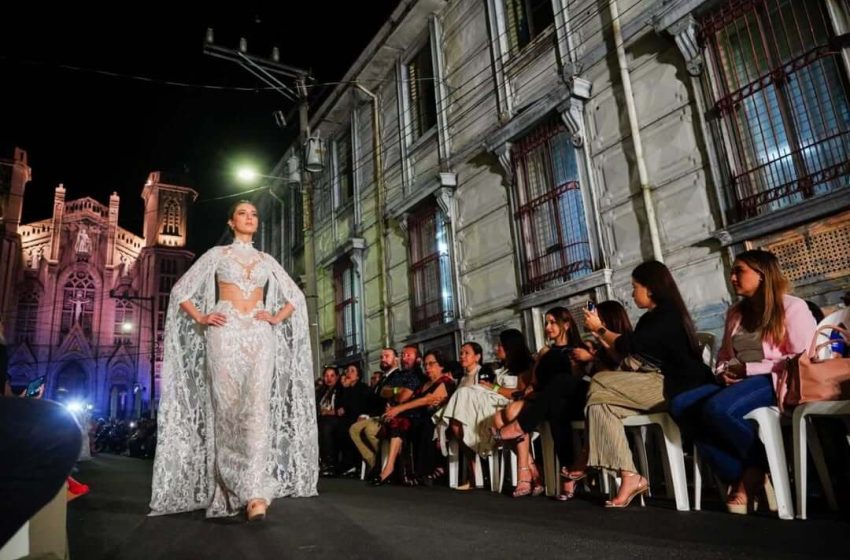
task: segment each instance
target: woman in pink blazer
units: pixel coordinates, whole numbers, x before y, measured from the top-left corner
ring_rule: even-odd
[[[766,457],[754,426],[743,417],[754,409],[777,404],[776,376],[784,370],[786,359],[804,351],[812,340],[816,327],[814,317],[803,300],[788,294],[789,286],[773,253],[761,250],[751,250],[739,254],[733,264],[731,283],[740,300],[731,307],[727,315],[723,340],[718,356],[715,374],[716,383],[702,386],[675,396],[669,410],[684,432],[694,439],[702,455],[710,464],[714,473],[730,487],[726,505],[729,512],[745,514],[752,510],[754,501],[765,485]]]

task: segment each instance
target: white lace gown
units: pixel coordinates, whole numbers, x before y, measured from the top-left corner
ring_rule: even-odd
[[[318,473],[317,442],[311,353],[304,295],[273,258],[252,248],[250,244],[236,242],[226,247],[215,247],[203,255],[173,288],[165,331],[165,350],[162,373],[162,392],[158,420],[158,444],[154,467],[151,504],[151,515],[205,509],[208,518],[239,514],[250,499],[260,498],[269,501],[280,496],[315,496]],[[240,313],[228,300],[215,301],[216,276],[219,281],[237,285],[247,297],[257,288],[267,287],[266,296],[250,313]],[[178,306],[190,298],[202,313],[221,312],[228,318],[225,327],[199,327]],[[253,317],[261,309],[276,313],[288,301],[296,308],[290,319],[274,327]]]

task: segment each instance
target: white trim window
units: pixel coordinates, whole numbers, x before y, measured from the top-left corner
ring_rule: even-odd
[[[508,42],[511,54],[515,54],[520,52],[555,21],[552,0],[504,0],[504,9]]]
[[[430,35],[422,46],[402,67],[405,99],[407,112],[407,136],[409,143],[414,142],[437,125],[437,111],[434,64],[432,54],[431,39]]]
[[[354,193],[354,172],[352,142],[352,131],[351,127],[346,127],[345,131],[339,135],[334,143],[334,169],[335,173],[334,184],[336,208],[343,206],[353,199]]]

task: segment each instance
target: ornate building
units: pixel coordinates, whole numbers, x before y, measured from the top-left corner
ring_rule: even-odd
[[[113,192],[107,206],[89,197],[66,201],[66,189],[61,185],[55,189],[52,218],[19,226],[24,186],[29,179],[29,167],[19,172],[18,167],[26,166],[26,153],[19,150],[12,165],[14,176],[4,191],[4,231],[2,262],[6,273],[0,285],[10,359],[10,375],[13,386],[21,386],[40,375],[46,376],[46,397],[61,401],[75,400],[92,405],[95,414],[105,417],[134,417],[150,409],[151,383],[158,374],[161,357],[160,340],[171,287],[192,262],[193,254],[186,250],[187,207],[197,196],[195,190],[162,182],[158,171],[150,174],[141,194],[146,205],[143,238],[118,226],[120,197]],[[155,385],[154,401],[159,394]]]

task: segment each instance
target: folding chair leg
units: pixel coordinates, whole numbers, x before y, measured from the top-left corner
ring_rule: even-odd
[[[808,428],[809,442],[808,446],[817,472],[829,507],[833,511],[837,511],[838,507],[834,491],[825,460],[823,450],[815,427],[812,421],[812,417],[808,417],[806,424]]]

